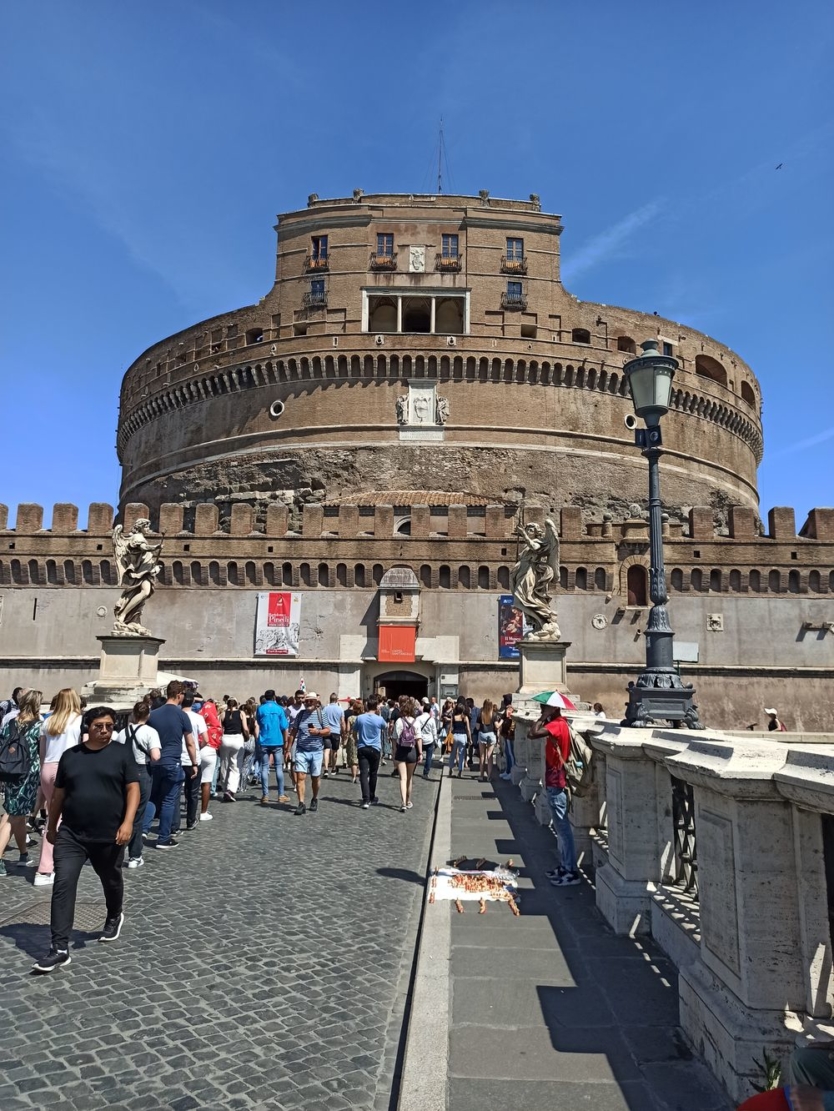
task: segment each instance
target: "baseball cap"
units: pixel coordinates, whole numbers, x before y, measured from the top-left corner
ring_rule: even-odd
[[[421,701],[423,705],[430,705],[430,701],[428,697],[424,696]]]

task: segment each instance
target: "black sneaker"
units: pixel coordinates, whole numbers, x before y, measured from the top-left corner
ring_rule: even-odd
[[[36,973],[44,974],[52,972],[71,963],[71,958],[68,952],[51,949],[46,957],[41,959],[34,964],[32,971]]]
[[[196,821],[186,824],[185,829],[187,831],[192,831],[196,829],[197,825]]]
[[[380,801],[377,797],[373,797],[370,801],[371,801],[371,805],[377,806],[380,805]]]
[[[156,846],[157,849],[162,850],[172,849],[179,846],[179,842],[172,838],[165,842],[157,841]]]
[[[313,798],[310,804],[309,808],[310,812],[316,812],[318,809],[318,798]]]
[[[299,803],[293,813],[296,816],[304,815],[307,811],[307,806],[303,803]]]
[[[124,920],[124,913],[119,913],[121,914],[113,918],[107,918],[102,933],[99,938],[99,942],[109,942],[117,940],[119,938]]]

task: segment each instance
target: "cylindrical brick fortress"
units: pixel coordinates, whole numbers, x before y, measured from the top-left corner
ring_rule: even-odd
[[[646,469],[623,419],[633,410],[621,367],[650,336],[679,361],[670,413],[664,422],[664,500],[672,511],[695,505],[757,504],[756,469],[762,450],[760,386],[749,368],[731,351],[706,335],[654,315],[579,301],[563,289],[559,275],[560,217],[541,212],[537,197],[522,201],[456,196],[361,195],[327,202],[311,196],[307,209],[280,217],[276,283],[261,303],[205,321],[151,347],[128,369],[122,386],[118,444],[123,470],[121,502],[145,502],[154,512],[163,502],[267,501],[282,493],[313,488],[333,502],[360,491],[427,490],[476,495],[498,503],[533,498],[551,506],[582,505],[589,513],[616,512],[645,497]]]

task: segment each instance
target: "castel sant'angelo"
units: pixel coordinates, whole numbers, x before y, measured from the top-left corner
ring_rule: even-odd
[[[509,592],[516,521],[555,518],[561,538],[559,609],[572,689],[618,717],[644,656],[649,548],[646,514],[646,465],[623,421],[632,410],[622,366],[649,337],[678,361],[662,459],[665,547],[671,613],[686,677],[695,683],[702,719],[718,727],[764,726],[763,706],[776,705],[790,730],[829,728],[834,657],[834,509],[815,509],[797,532],[793,509],[775,508],[760,522],[755,470],[762,457],[761,387],[750,367],[721,341],[650,313],[579,301],[560,284],[560,217],[543,212],[537,196],[521,201],[479,196],[362,194],[326,201],[312,194],[305,209],[279,217],[276,282],[261,302],[202,322],[152,345],[129,367],[122,384],[117,443],[123,474],[118,511],[105,502],[93,505],[84,531],[74,506],[56,505],[48,530],[40,506],[20,505],[14,530],[0,518],[1,650],[6,687],[18,680],[52,689],[84,683],[96,669],[96,634],[107,631],[117,587],[109,535],[115,517],[127,524],[145,516],[164,537],[162,578],[145,620],[164,641],[163,668],[196,678],[214,694],[294,689],[301,678],[318,691],[365,695],[375,688],[494,697],[517,687],[517,663],[499,649],[499,597]],[[283,591],[297,595],[296,654],[271,658],[255,654],[258,594]]]

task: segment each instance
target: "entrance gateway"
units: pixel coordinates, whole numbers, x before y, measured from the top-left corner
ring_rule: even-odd
[[[374,689],[383,693],[386,698],[396,699],[404,695],[420,700],[428,694],[428,678],[418,673],[404,670],[397,670],[381,673],[374,680]]]

